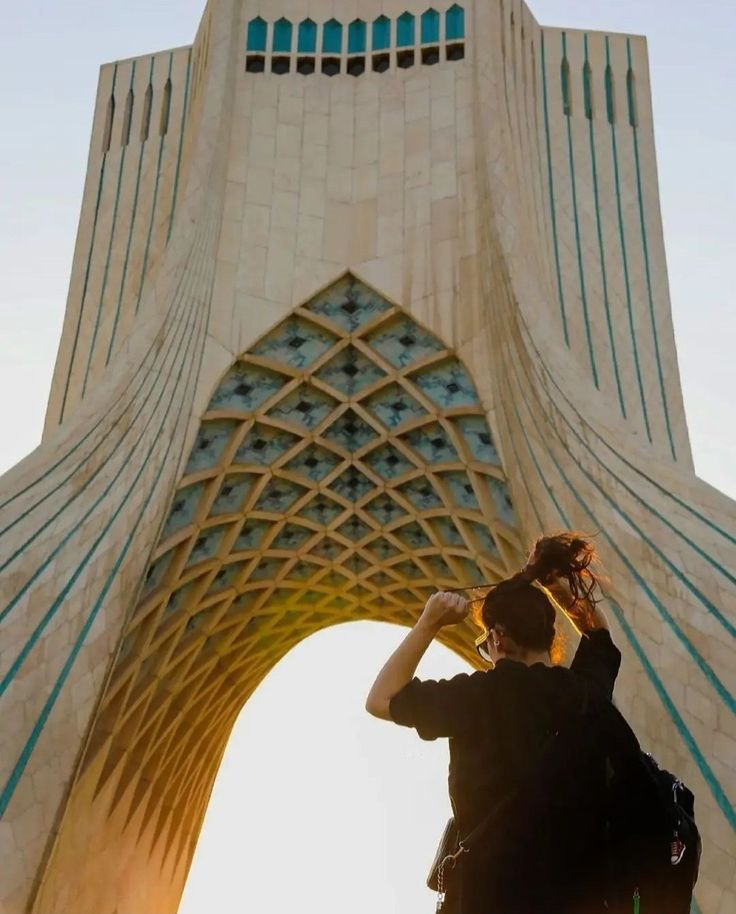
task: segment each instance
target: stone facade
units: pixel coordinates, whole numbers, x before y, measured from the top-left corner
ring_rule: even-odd
[[[209,0],[194,45],[102,67],[69,298],[42,444],[0,481],[0,699],[3,753],[0,762],[0,912],[135,914],[176,911],[217,768],[234,719],[263,676],[299,639],[326,626],[357,617],[411,624],[433,584],[493,582],[515,568],[533,536],[566,526],[594,532],[609,573],[608,608],[625,660],[616,695],[645,746],[693,787],[705,846],[696,904],[704,914],[736,911],[736,725],[734,721],[735,514],[733,503],[694,475],[677,368],[661,225],[645,39],[540,27],[520,0],[408,7],[393,1]],[[472,631],[465,627],[444,633],[445,643],[472,662]],[[565,631],[561,653],[575,646]]]

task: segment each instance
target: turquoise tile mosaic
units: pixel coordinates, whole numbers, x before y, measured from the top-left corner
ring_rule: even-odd
[[[444,428],[438,423],[431,423],[408,432],[401,438],[416,451],[425,462],[431,465],[440,463],[455,462],[459,460],[457,451]]]
[[[338,527],[338,532],[352,542],[357,542],[372,532],[372,528],[366,524],[356,516],[352,515],[348,521]]]
[[[499,517],[506,523],[512,526],[516,525],[517,521],[511,497],[507,487],[506,483],[494,477],[486,477],[486,484]]]
[[[385,481],[389,481],[417,468],[415,464],[411,463],[403,454],[390,444],[386,443],[367,454],[363,459],[366,465],[370,467],[375,473]]]
[[[298,436],[284,430],[256,423],[246,435],[235,455],[234,463],[265,466],[271,465],[275,460],[291,448],[296,442],[300,440]]]
[[[298,551],[306,542],[315,536],[315,532],[309,529],[294,523],[287,523],[269,545],[271,549],[278,550]]]
[[[250,551],[258,548],[271,527],[270,523],[266,521],[253,518],[248,518],[244,524],[232,547],[233,551]]]
[[[379,295],[351,277],[346,277],[307,303],[306,309],[323,316],[348,333],[353,333],[392,307]]]
[[[412,378],[426,395],[441,409],[448,409],[460,407],[474,407],[480,404],[474,387],[467,374],[457,361],[453,359],[417,372]]]
[[[342,462],[342,458],[326,448],[311,444],[285,465],[285,469],[298,474],[313,482],[319,482]]]
[[[214,468],[219,464],[225,449],[235,430],[240,426],[236,420],[217,420],[203,421],[192,449],[188,463],[185,470],[185,475]]]
[[[195,541],[188,558],[187,565],[193,565],[213,558],[218,552],[224,536],[227,531],[231,529],[231,525],[218,525],[220,526],[208,528],[202,531]]]
[[[439,495],[432,485],[430,481],[423,476],[421,476],[406,483],[397,488],[408,499],[417,510],[424,511],[442,507],[443,503]]]
[[[322,391],[304,383],[284,398],[269,411],[269,416],[296,427],[311,430],[325,419],[338,403],[335,399]]]
[[[467,474],[459,472],[447,472],[440,475],[441,480],[450,493],[453,503],[458,507],[476,511],[480,510],[479,505],[472,484],[468,478]]]
[[[218,387],[209,404],[209,410],[225,410],[249,413],[255,411],[274,394],[280,390],[286,381],[286,377],[273,371],[239,362],[227,374]]]
[[[332,491],[349,501],[355,502],[361,499],[375,488],[374,483],[370,480],[362,473],[354,467],[349,468],[328,486]]]
[[[252,488],[254,478],[248,474],[229,474],[223,480],[219,492],[212,505],[210,515],[219,515],[239,512],[243,509],[244,503]]]
[[[377,432],[361,417],[349,408],[339,417],[333,423],[323,434],[324,438],[349,453],[354,453],[378,437]]]
[[[337,622],[342,609],[353,617],[363,605],[367,616],[378,605],[415,608],[433,587],[482,581],[476,557],[493,559],[493,567],[504,565],[490,527],[496,518],[514,526],[516,519],[505,481],[482,471],[476,464],[500,467],[500,459],[468,373],[440,342],[375,292],[348,275],[265,335],[224,377],[210,401],[209,410],[229,412],[229,416],[205,415],[189,456],[186,473],[224,473],[206,521],[198,508],[215,481],[202,480],[179,488],[162,535],[169,538],[192,526],[189,541],[181,545],[188,568],[216,560],[221,565],[208,587],[203,577],[175,589],[171,611],[187,609],[192,633],[205,630],[208,624],[189,601],[247,587],[226,611],[233,625],[252,611],[267,612],[284,637],[285,606],[303,619],[330,607]],[[170,572],[173,549],[151,566],[144,593],[151,598]],[[230,531],[250,512],[229,549]],[[478,522],[458,518],[454,512],[474,512]],[[248,638],[257,630],[249,626],[236,637]],[[228,523],[212,523],[215,517],[235,515]],[[231,466],[224,465],[238,440]],[[486,526],[479,520],[493,509]],[[422,403],[435,404],[429,413]]]
[[[257,344],[251,351],[255,355],[299,369],[307,368],[336,343],[337,338],[326,330],[299,317],[292,317],[280,325]]]
[[[278,514],[283,514],[300,498],[307,492],[306,487],[297,484],[289,480],[278,478],[273,478],[266,485],[256,501],[255,510]]]
[[[495,466],[501,466],[500,459],[486,422],[483,417],[475,415],[457,418],[453,420],[467,444],[471,455],[476,460],[483,463],[489,463]]]
[[[162,533],[162,539],[166,539],[193,522],[195,517],[196,511],[206,487],[204,483],[198,482],[180,489],[175,497]]]
[[[392,384],[374,394],[366,401],[366,405],[370,412],[378,418],[389,430],[393,430],[413,419],[419,419],[427,414],[421,405],[397,384]]]
[[[314,375],[319,379],[347,397],[352,397],[367,387],[385,377],[385,372],[351,345],[342,350],[332,359],[318,370]]]
[[[420,328],[407,317],[399,316],[383,325],[367,336],[367,342],[396,369],[404,369],[429,356],[442,352],[444,348],[436,338]]]

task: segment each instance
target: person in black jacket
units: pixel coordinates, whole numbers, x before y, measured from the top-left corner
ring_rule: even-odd
[[[502,813],[449,874],[445,909],[452,914],[597,914],[604,911],[601,891],[605,768],[596,741],[589,738],[582,720],[592,701],[610,701],[621,658],[594,595],[599,579],[591,567],[596,557],[592,543],[579,535],[568,532],[538,539],[523,570],[487,590],[485,597],[473,607],[474,620],[483,630],[475,645],[491,668],[443,680],[420,680],[414,676],[419,660],[442,627],[464,621],[472,607],[460,592],[442,592],[431,595],[418,622],[382,668],[366,700],[366,710],[374,716],[416,729],[422,739],[450,738],[449,792],[460,836],[470,833],[501,802]],[[556,611],[562,609],[582,636],[570,668],[552,664]]]

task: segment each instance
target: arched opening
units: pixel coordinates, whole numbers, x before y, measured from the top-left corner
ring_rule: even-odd
[[[115,115],[115,98],[111,93],[106,110],[105,124],[103,132],[102,147],[102,152],[105,153],[109,151],[111,144],[111,140]]]
[[[122,639],[87,742],[86,753],[65,815],[71,837],[59,842],[64,850],[92,837],[77,832],[94,828],[100,863],[111,866],[109,889],[134,909],[143,892],[166,911],[178,900],[218,765],[236,716],[262,680],[293,647],[315,632],[346,621],[371,620],[410,626],[434,588],[496,581],[520,565],[522,553],[513,506],[497,450],[473,381],[455,354],[399,308],[349,274],[301,306],[242,355],[219,382],[208,405]],[[471,623],[444,630],[440,639],[462,657],[475,661]],[[114,883],[132,870],[137,878]]]
[[[422,742],[413,731],[371,718],[364,710],[365,695],[375,674],[405,633],[397,627],[378,623],[358,622],[334,626],[304,640],[264,679],[236,720],[217,776],[178,914],[245,909],[264,912],[315,910],[363,912],[431,910],[433,898],[422,880],[450,811],[447,795],[447,741]],[[470,667],[442,645],[432,644],[417,670],[423,678],[448,678]],[[320,860],[329,848],[331,877],[323,882]],[[264,847],[278,847],[278,854],[263,854]],[[289,879],[283,879],[284,861],[288,861]]]
[[[163,92],[159,130],[159,135],[163,137],[168,131],[170,115],[172,86],[171,79],[167,79]]]

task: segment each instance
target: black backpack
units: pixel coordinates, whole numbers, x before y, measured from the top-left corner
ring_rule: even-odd
[[[642,751],[633,732],[623,717],[611,703],[600,715],[597,724],[603,728],[601,745],[604,749],[605,781],[605,855],[604,890],[608,910],[613,914],[690,914],[693,890],[697,879],[702,845],[694,814],[694,796],[681,780],[658,765],[651,755]]]

